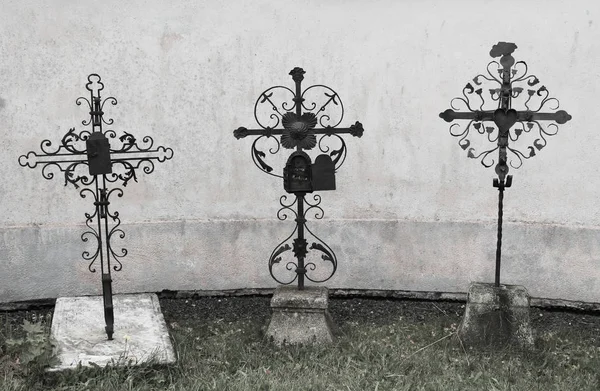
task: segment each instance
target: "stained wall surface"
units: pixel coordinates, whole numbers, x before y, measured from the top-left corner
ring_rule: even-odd
[[[0,13],[0,140],[0,302],[100,293],[100,276],[90,273],[81,253],[95,246],[81,241],[86,213],[93,212],[92,202],[58,175],[45,181],[39,165],[35,170],[19,167],[18,158],[49,138],[56,146],[71,126],[81,131],[88,112],[74,100],[85,94],[88,73],[100,74],[105,85],[104,96],[115,96],[119,104],[105,106],[106,116],[114,119],[113,130],[151,138],[175,151],[173,159],[157,165],[154,172],[126,185],[123,196],[112,199],[111,208],[119,211],[126,238],[113,240],[113,246],[128,249],[121,271],[113,274],[115,292],[275,287],[266,264],[273,249],[294,230],[293,220],[278,221],[279,197],[285,193],[280,179],[262,173],[253,165],[250,152],[253,138],[235,139],[232,131],[241,126],[255,129],[254,106],[261,93],[275,84],[294,88],[288,72],[296,66],[306,69],[304,85],[325,84],[337,91],[345,109],[341,127],[360,121],[366,129],[361,139],[344,136],[348,149],[346,161],[337,174],[337,191],[321,193],[324,219],[309,218],[308,227],[334,249],[340,265],[327,287],[340,288],[466,292],[470,281],[493,281],[498,193],[492,186],[493,170],[468,157],[439,115],[477,74],[486,72],[491,46],[500,41],[516,42],[515,59],[524,61],[547,89],[572,116],[535,156],[511,171],[514,185],[506,191],[502,282],[525,285],[532,296],[600,302],[600,208],[597,203],[600,181],[598,88],[600,84],[600,4],[596,1],[504,1],[501,7],[494,1],[343,1],[339,0],[279,1],[35,1],[3,1]],[[285,159],[266,154],[278,174]],[[486,138],[473,130],[473,141]],[[555,101],[543,109],[556,109]],[[316,258],[318,268],[327,264]]]

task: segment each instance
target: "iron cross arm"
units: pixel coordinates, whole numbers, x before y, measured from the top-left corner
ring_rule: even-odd
[[[28,154],[20,156],[19,161],[22,166],[27,166],[34,169],[38,164],[53,163],[57,164],[64,163],[82,163],[87,162],[87,152],[85,151],[77,153],[60,153],[49,155],[44,155],[31,151]],[[112,161],[133,161],[149,159],[161,162],[168,160],[172,157],[172,152],[171,148],[166,148],[162,146],[153,151],[135,152],[128,152],[116,153],[111,151]],[[142,156],[128,156],[134,154],[145,154]]]
[[[573,118],[565,110],[560,110],[553,113],[544,113],[529,111],[516,111],[516,122],[523,121],[529,122],[538,121],[554,121],[559,124],[564,124]],[[493,121],[497,110],[464,112],[457,112],[451,109],[447,109],[447,110],[439,114],[439,117],[443,119],[447,122],[451,122],[457,119],[480,121]]]
[[[364,132],[363,126],[358,120],[354,124],[347,128],[340,128],[329,126],[322,128],[311,129],[310,133],[317,135],[349,134],[355,137],[361,137]],[[234,131],[234,135],[237,140],[249,136],[263,136],[282,135],[286,129],[275,129],[271,128],[259,129],[248,129],[244,127],[240,127]]]
[[[36,168],[38,164],[43,166],[43,176],[47,179],[51,179],[55,176],[52,172],[46,171],[51,167],[57,168],[64,173],[65,181],[65,186],[70,182],[77,188],[79,187],[77,183],[83,178],[74,176],[74,172],[77,166],[81,164],[88,164],[88,151],[84,149],[76,149],[71,143],[64,142],[64,138],[62,143],[56,151],[52,152],[46,149],[52,145],[48,139],[42,142],[42,152],[38,153],[33,151],[19,157],[19,164],[24,167]],[[128,172],[139,168],[140,163],[155,161],[162,162],[169,160],[173,157],[173,149],[159,146],[154,149],[150,147],[139,150],[130,150],[134,145],[139,149],[135,141],[129,144],[124,144],[122,148],[116,150],[112,149],[110,151],[111,156],[110,163],[122,165]],[[137,181],[135,175],[125,175],[123,185],[126,185],[127,181],[132,178]]]

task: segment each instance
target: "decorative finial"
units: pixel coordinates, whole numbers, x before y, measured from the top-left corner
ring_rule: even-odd
[[[304,79],[303,74],[305,74],[305,72],[302,68],[298,67],[296,67],[289,72],[289,73],[292,77],[295,82],[300,82]]]
[[[490,56],[494,58],[501,57],[500,62],[504,69],[509,69],[515,63],[515,59],[511,55],[517,47],[517,45],[513,43],[507,42],[497,42],[499,43],[493,46],[490,52]]]
[[[90,74],[88,77],[88,82],[85,86],[87,90],[91,92],[93,98],[94,97],[100,97],[100,91],[104,90],[104,85],[101,81],[101,77],[97,74]]]

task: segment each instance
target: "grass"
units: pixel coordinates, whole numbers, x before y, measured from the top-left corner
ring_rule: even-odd
[[[449,316],[430,317],[420,320],[399,316],[393,320],[382,322],[359,318],[338,324],[343,334],[331,345],[277,347],[263,339],[266,323],[251,317],[228,322],[221,319],[177,320],[169,319],[168,324],[178,358],[177,363],[169,366],[146,365],[116,368],[80,368],[72,371],[49,374],[38,368],[25,368],[16,362],[20,351],[7,351],[5,340],[23,334],[22,330],[7,327],[11,314],[4,314],[0,326],[0,390],[16,391],[49,390],[284,390],[493,390],[578,390],[600,390],[600,335],[568,327],[556,327],[537,333],[535,346],[525,350],[511,348],[500,351],[465,349],[456,337],[457,318]],[[48,328],[47,319],[41,322]]]

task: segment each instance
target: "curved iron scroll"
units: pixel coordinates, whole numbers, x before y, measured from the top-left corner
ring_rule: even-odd
[[[121,258],[127,255],[127,251],[124,247],[117,251],[113,247],[111,240],[116,234],[120,240],[125,238],[125,232],[120,228],[121,222],[118,211],[112,212],[109,207],[110,203],[109,199],[111,194],[115,192],[118,197],[123,197],[123,192],[119,187],[106,192],[106,188],[100,188],[98,194],[90,189],[86,188],[80,191],[81,198],[86,198],[86,193],[91,194],[94,200],[95,209],[93,214],[85,213],[87,230],[81,236],[82,242],[87,242],[91,238],[95,239],[94,253],[86,250],[82,254],[83,259],[90,262],[88,268],[90,272],[95,273],[97,269],[92,265],[100,258],[101,273],[104,274],[107,270],[114,271],[120,271],[122,268]],[[105,219],[110,219],[113,225],[107,230],[102,224]],[[97,223],[97,227],[92,226],[95,219]],[[117,263],[112,266],[113,261]]]
[[[292,202],[288,202],[288,195],[283,195],[280,199],[280,208],[276,216],[281,220],[285,220],[293,215],[296,219],[296,225],[292,233],[276,246],[273,250],[268,260],[269,271],[273,279],[282,285],[289,285],[304,277],[310,281],[320,283],[327,281],[334,275],[337,269],[337,258],[333,250],[321,239],[310,230],[306,224],[306,215],[313,214],[315,219],[322,219],[325,211],[320,207],[321,197],[313,193],[312,200],[308,201],[304,195],[297,195]],[[317,269],[317,261],[304,262],[306,257],[312,254],[319,255],[322,261],[330,265],[322,277],[313,276],[312,272]],[[294,274],[285,279],[275,275],[275,268],[279,265],[283,266],[285,270]],[[306,230],[314,239],[309,247],[305,235],[298,235],[297,239],[291,240],[293,235],[302,230]],[[300,203],[305,203],[309,207],[300,215],[292,208]],[[292,260],[282,262],[283,256],[296,257],[296,261]]]
[[[141,167],[144,173],[148,174],[154,172],[154,161],[163,162],[173,157],[173,149],[160,146],[154,147],[154,140],[149,136],[145,136],[139,141],[131,134],[124,131],[119,138],[114,130],[104,130],[102,125],[113,125],[114,119],[104,119],[104,106],[108,102],[114,106],[118,104],[115,97],[101,99],[100,92],[105,88],[98,74],[90,74],[85,88],[90,92],[90,98],[80,97],[76,99],[76,103],[79,107],[84,101],[90,110],[88,119],[81,121],[82,125],[86,126],[91,125],[91,130],[76,131],[73,126],[62,138],[58,146],[55,150],[52,142],[47,139],[43,140],[40,145],[41,152],[31,151],[19,157],[18,162],[23,167],[36,168],[38,164],[42,165],[42,176],[47,180],[53,179],[56,173],[63,173],[65,186],[70,182],[77,190],[81,185],[90,187],[94,182],[93,175],[89,175],[86,142],[93,132],[102,132],[109,140],[110,152],[113,157],[112,164],[116,172],[106,174],[107,180],[112,183],[119,181],[125,187],[131,179],[137,182],[136,169]]]
[[[42,166],[42,176],[49,180],[54,178],[55,174],[63,173],[65,187],[69,182],[77,189],[84,186],[80,193],[82,198],[92,194],[96,209],[93,214],[85,213],[87,230],[81,236],[84,243],[92,238],[96,239],[96,248],[93,252],[85,251],[81,254],[84,260],[90,261],[89,270],[95,272],[93,265],[97,258],[106,258],[110,268],[111,258],[117,263],[112,268],[113,272],[121,270],[123,264],[118,260],[127,254],[126,248],[115,253],[110,241],[115,235],[122,239],[126,236],[124,231],[119,227],[121,223],[118,212],[112,212],[108,207],[110,194],[115,193],[120,197],[124,194],[121,188],[115,188],[108,191],[106,183],[118,183],[125,187],[131,179],[137,182],[136,170],[140,169],[146,174],[153,173],[156,161],[163,162],[173,157],[173,149],[162,146],[154,146],[154,140],[149,136],[145,136],[138,140],[131,133],[123,132],[120,136],[112,129],[103,130],[104,125],[113,125],[114,119],[104,119],[104,107],[107,102],[114,106],[117,105],[117,99],[113,97],[102,99],[100,92],[105,88],[98,74],[90,74],[86,85],[91,97],[78,97],[75,102],[80,107],[84,101],[89,111],[89,118],[81,121],[82,125],[92,128],[79,131],[72,128],[63,136],[58,146],[54,147],[51,140],[45,139],[40,144],[40,153],[32,151],[19,157],[18,162],[23,167],[36,168],[38,164]],[[97,176],[89,174],[86,142],[94,132],[101,132],[109,141],[110,148],[112,172]],[[99,222],[97,227],[92,227],[95,218],[110,219],[113,224],[110,228],[106,226],[103,240],[102,227]],[[106,254],[104,255],[100,244],[106,244]],[[94,191],[89,186],[95,186]]]

